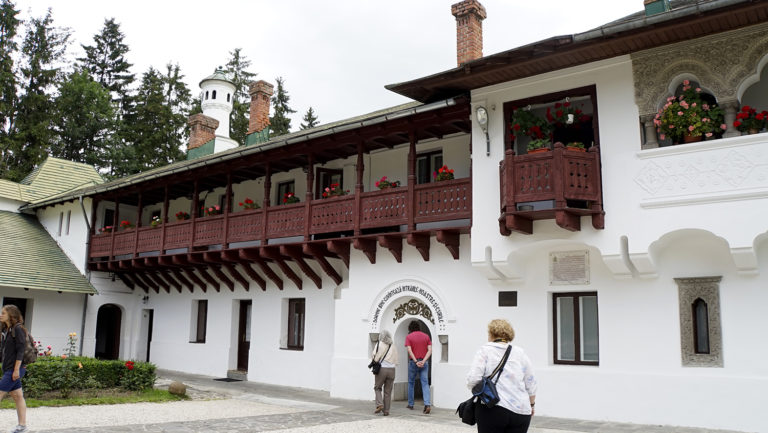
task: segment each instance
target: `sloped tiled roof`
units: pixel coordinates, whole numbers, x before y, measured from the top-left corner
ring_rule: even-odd
[[[18,201],[22,201],[21,189],[21,185],[17,183],[3,179],[0,179],[0,198],[4,198]]]
[[[69,259],[34,216],[0,210],[0,271],[0,286],[34,289],[96,294],[97,292]]]
[[[19,183],[22,201],[33,202],[74,189],[91,185],[104,183],[103,179],[93,166],[57,158],[49,157]]]

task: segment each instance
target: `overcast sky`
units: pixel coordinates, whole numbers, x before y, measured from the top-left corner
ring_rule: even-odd
[[[242,52],[252,63],[250,70],[258,74],[257,78],[274,83],[275,77],[282,76],[291,99],[290,106],[298,112],[293,117],[292,130],[297,130],[303,115],[310,105],[324,124],[410,101],[385,89],[384,85],[410,80],[456,67],[456,24],[449,7],[457,0],[337,0],[333,1],[285,0],[225,0],[205,1],[139,0],[123,1],[101,0],[15,0],[21,18],[40,17],[51,6],[55,25],[70,28],[73,34],[70,52],[72,57],[82,56],[81,44],[92,45],[94,35],[102,29],[105,19],[114,17],[120,26],[130,50],[128,57],[138,78],[151,66],[163,70],[168,62],[178,63],[193,94],[198,95],[200,80],[225,63],[234,48],[242,48]],[[643,0],[482,0],[488,16],[483,23],[485,56],[554,36],[582,32],[643,9]]]

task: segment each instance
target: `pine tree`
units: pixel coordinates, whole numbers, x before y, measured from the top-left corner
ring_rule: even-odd
[[[66,29],[54,27],[50,8],[44,18],[33,18],[29,21],[22,47],[21,80],[20,86],[22,93],[18,100],[16,119],[10,132],[9,150],[5,156],[6,169],[5,178],[16,181],[20,180],[46,158],[55,135],[53,125],[56,114],[53,102],[54,85],[63,77],[60,67],[71,33]]]
[[[129,100],[128,95],[130,86],[135,80],[135,75],[129,71],[132,66],[125,58],[130,48],[124,43],[124,35],[120,30],[120,25],[116,23],[114,17],[104,21],[104,26],[100,32],[94,36],[94,45],[81,45],[85,51],[85,57],[77,59],[83,68],[89,71],[92,77],[109,91],[113,101],[117,105],[120,115],[129,109],[125,105]]]
[[[319,120],[316,116],[314,110],[310,105],[302,120],[306,123],[300,123],[300,129],[302,130],[309,129],[313,128],[319,124]]]
[[[116,119],[109,91],[99,83],[93,80],[86,70],[81,70],[70,74],[67,79],[59,87],[58,95],[55,100],[55,107],[57,114],[54,124],[57,136],[51,147],[52,156],[89,164],[101,170],[109,167],[108,155],[113,143],[112,140]]]
[[[253,81],[257,74],[247,71],[252,62],[245,57],[241,55],[241,48],[237,48],[230,53],[230,60],[226,63],[226,68],[235,87],[235,91],[233,97],[233,108],[230,119],[230,137],[242,145],[245,143],[248,128],[250,104],[249,85]]]
[[[20,22],[16,16],[19,12],[10,0],[1,0],[0,5],[0,178],[6,177],[8,168],[6,158],[11,156],[10,151],[11,145],[9,133],[14,122],[14,115],[17,95],[16,90],[17,80],[14,68],[14,55],[17,49],[16,37],[18,26]]]
[[[291,120],[287,115],[297,112],[288,106],[290,98],[283,85],[284,81],[282,77],[276,77],[277,86],[277,90],[271,101],[274,108],[274,115],[270,117],[270,138],[289,133],[291,125]]]

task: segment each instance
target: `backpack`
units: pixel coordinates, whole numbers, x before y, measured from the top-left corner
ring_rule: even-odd
[[[22,362],[22,365],[28,365],[35,362],[38,356],[38,352],[35,346],[34,340],[31,334],[24,329],[26,335],[24,351]],[[15,338],[15,326],[11,331],[12,336]]]

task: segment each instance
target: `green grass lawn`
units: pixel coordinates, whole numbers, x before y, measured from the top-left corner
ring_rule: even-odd
[[[27,398],[25,402],[29,408],[49,406],[69,406],[92,405],[136,403],[143,402],[162,402],[186,400],[189,397],[181,397],[171,394],[166,390],[151,389],[146,391],[138,392],[134,392],[118,390],[106,390],[74,392],[69,398],[63,399],[54,393],[49,396],[45,396],[39,399]],[[0,404],[0,409],[11,409],[15,407],[13,400],[7,395]]]

